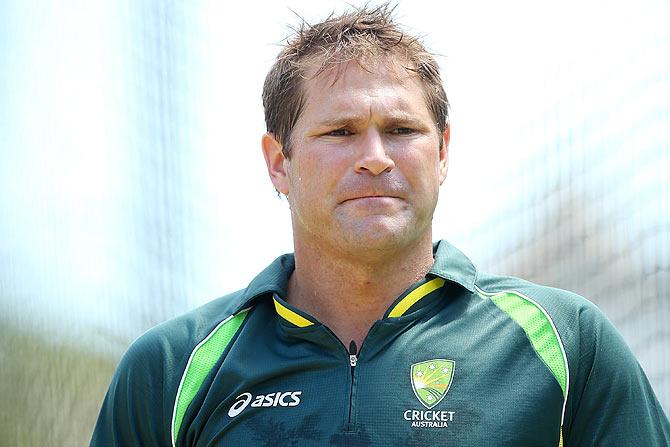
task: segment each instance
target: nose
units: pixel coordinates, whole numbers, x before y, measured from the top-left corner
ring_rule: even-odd
[[[384,172],[389,172],[396,167],[393,160],[388,154],[385,147],[383,137],[377,129],[372,128],[363,133],[359,141],[359,145],[355,167],[355,171],[359,173],[368,173],[376,176]]]

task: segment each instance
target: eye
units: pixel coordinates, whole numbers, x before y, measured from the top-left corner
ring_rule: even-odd
[[[333,130],[326,133],[325,135],[328,136],[341,137],[353,135],[353,133],[345,128],[341,128],[339,129]]]
[[[391,129],[390,133],[398,135],[406,135],[411,134],[415,132],[415,130],[407,127],[397,127],[392,129]]]

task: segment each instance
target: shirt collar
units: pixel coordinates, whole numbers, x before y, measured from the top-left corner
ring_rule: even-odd
[[[280,256],[253,279],[243,293],[243,297],[235,313],[254,304],[252,303],[261,297],[275,294],[285,298],[288,287],[288,280],[296,265],[293,253]],[[458,284],[470,291],[475,292],[476,269],[470,260],[460,251],[446,241],[442,240],[433,245],[434,263],[427,275],[433,275]]]
[[[458,284],[470,291],[475,293],[475,282],[477,274],[477,270],[470,260],[459,250],[444,240],[441,240],[433,245],[434,257],[435,261],[428,273]]]
[[[236,309],[234,313],[253,305],[255,301],[261,297],[276,294],[285,297],[288,289],[288,280],[295,267],[294,255],[291,253],[276,258],[273,262],[254,278],[243,292],[242,300]]]

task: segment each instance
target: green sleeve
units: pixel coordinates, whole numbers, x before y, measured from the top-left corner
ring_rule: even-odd
[[[670,446],[670,425],[640,365],[616,329],[594,306],[583,310],[579,323],[579,356],[571,374],[573,377],[566,417],[565,446]]]
[[[122,359],[113,377],[104,401],[95,427],[90,446],[169,446],[171,442],[169,432],[169,417],[165,419],[169,412],[168,405],[164,400],[164,368],[163,353],[155,339],[145,335],[133,343]]]

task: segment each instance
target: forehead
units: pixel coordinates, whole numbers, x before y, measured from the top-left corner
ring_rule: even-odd
[[[417,118],[432,119],[427,105],[422,83],[418,75],[406,69],[396,60],[382,60],[360,61],[354,60],[332,66],[320,72],[316,64],[307,70],[303,87],[305,98],[305,106],[303,110],[303,116],[308,119],[317,119],[342,113],[397,112],[413,115]]]

